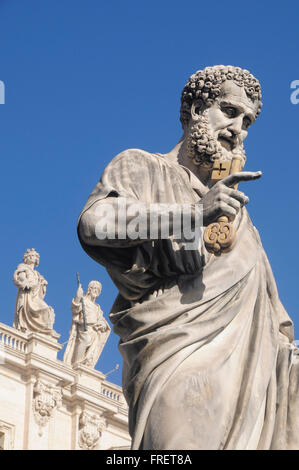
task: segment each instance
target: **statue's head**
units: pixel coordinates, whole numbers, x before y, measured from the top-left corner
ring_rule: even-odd
[[[180,118],[187,140],[187,147],[188,155],[195,165],[211,166],[215,160],[225,160],[230,159],[237,154],[243,157],[243,165],[245,161],[245,154],[243,146],[243,142],[247,135],[249,126],[254,122],[261,110],[261,88],[258,80],[247,70],[238,67],[218,65],[200,70],[190,77],[182,92]]]
[[[34,266],[38,266],[39,264],[40,255],[38,254],[34,248],[30,249],[27,249],[23,257],[23,260],[25,264],[33,264]]]
[[[93,298],[97,298],[100,294],[102,289],[102,286],[100,282],[98,281],[91,281],[88,286],[87,293],[88,294],[90,294]]]

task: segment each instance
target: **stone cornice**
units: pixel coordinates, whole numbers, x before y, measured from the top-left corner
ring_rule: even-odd
[[[96,410],[107,419],[107,424],[118,425],[125,429],[128,419],[127,406],[120,386],[106,381],[106,376],[102,372],[80,365],[73,367],[56,358],[57,353],[62,347],[55,338],[50,338],[34,333],[26,334],[6,325],[0,323],[0,345],[2,349],[5,364],[15,371],[15,380],[33,384],[36,379],[44,380],[51,384],[62,388],[62,400],[70,405],[85,409]]]

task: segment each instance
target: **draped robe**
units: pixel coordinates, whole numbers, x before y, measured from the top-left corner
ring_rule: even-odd
[[[67,364],[72,365],[79,363],[86,365],[93,368],[96,364],[104,347],[110,333],[110,328],[108,322],[104,319],[102,310],[98,304],[92,301],[89,297],[85,296],[84,299],[84,304],[86,323],[86,331],[85,328],[82,311],[82,303],[74,298],[72,301],[71,308],[73,316],[73,320],[70,335],[63,359]]]
[[[172,236],[167,239],[141,241],[137,244],[126,239],[120,248],[105,240],[99,245],[85,243],[78,230],[80,242],[87,253],[105,267],[120,292],[109,315],[115,331],[120,337],[119,348],[123,358],[123,391],[129,406],[129,429],[132,436],[132,449],[299,449],[299,434],[297,389],[298,375],[298,351],[293,342],[293,324],[279,300],[273,275],[257,231],[252,224],[246,209],[242,208],[234,221],[237,237],[233,250],[218,257],[208,253],[202,243],[198,249],[188,250],[183,241],[174,240]],[[153,155],[141,150],[131,149],[120,154],[111,161],[89,198],[79,218],[95,204],[111,198],[124,197],[128,202],[183,204],[198,204],[208,189],[186,168],[159,154]]]
[[[47,282],[40,273],[25,263],[20,263],[14,273],[14,282],[18,289],[15,311],[14,323],[14,327],[25,332],[35,332],[49,335],[53,335],[53,327],[55,316],[53,308],[46,303],[43,299],[45,297]],[[24,290],[22,281],[19,278],[20,274],[25,275],[29,287]]]

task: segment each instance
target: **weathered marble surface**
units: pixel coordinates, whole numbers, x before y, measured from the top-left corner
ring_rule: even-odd
[[[83,297],[83,291],[80,284],[75,297],[72,301],[71,309],[73,314],[72,326],[68,342],[64,356],[64,362],[71,365],[82,364],[93,368],[96,364],[107,340],[110,333],[110,329],[109,325],[103,316],[103,313],[100,307],[95,301],[101,292],[101,284],[97,281],[90,281],[87,292]],[[85,322],[82,309],[82,299],[83,299],[85,315]]]
[[[249,198],[242,192],[232,188],[234,184],[259,178],[261,172],[241,172],[213,184],[210,179],[213,162],[227,160],[238,154],[246,161],[243,142],[261,107],[261,94],[259,82],[247,71],[233,67],[216,66],[207,68],[191,76],[182,93],[181,119],[184,133],[179,143],[167,154],[153,154],[137,149],[128,150],[115,157],[106,169],[83,209],[78,222],[78,235],[83,248],[93,259],[105,266],[119,290],[110,318],[120,339],[119,347],[124,359],[123,390],[129,405],[130,431],[135,449],[299,449],[298,386],[298,351],[293,342],[293,324],[280,302],[272,272],[258,234],[245,208]],[[179,208],[184,204],[202,205],[204,227],[221,215],[229,216],[236,230],[236,243],[232,251],[217,257],[207,251],[203,243],[193,250],[187,250],[184,238],[175,241],[172,234],[167,238],[137,240],[99,237],[97,230],[99,208],[108,203],[114,209],[121,197],[134,204],[173,203]],[[119,221],[114,225],[118,234]]]

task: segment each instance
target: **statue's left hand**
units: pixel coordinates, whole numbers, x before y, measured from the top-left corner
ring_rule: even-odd
[[[100,322],[96,325],[96,329],[99,331],[104,332],[107,330],[107,325],[105,324],[106,323],[102,321]]]

